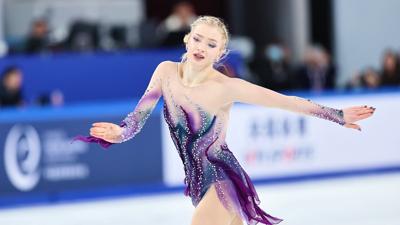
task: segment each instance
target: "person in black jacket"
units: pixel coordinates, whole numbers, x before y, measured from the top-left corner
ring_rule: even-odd
[[[319,92],[321,91],[335,88],[336,71],[330,60],[329,54],[321,47],[315,47],[315,46],[308,49],[306,53],[305,60],[304,64],[300,66],[296,73],[295,80],[295,87],[298,89],[309,90]]]
[[[41,53],[45,52],[49,50],[48,27],[47,21],[43,19],[39,19],[35,21],[34,21],[32,25],[30,33],[26,41],[25,49],[25,53],[31,54],[36,53]]]
[[[400,87],[400,70],[399,59],[398,55],[394,52],[390,50],[387,50],[384,55],[383,58],[382,64],[381,79],[381,85],[384,86],[396,86]]]
[[[289,51],[283,43],[279,42],[274,42],[267,45],[250,64],[251,69],[253,70],[257,77],[259,85],[271,89],[275,91],[286,91],[292,89],[291,78],[292,74],[292,69],[290,65]]]

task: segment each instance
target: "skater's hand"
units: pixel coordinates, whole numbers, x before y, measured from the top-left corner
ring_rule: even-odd
[[[343,109],[343,115],[345,122],[344,126],[348,128],[352,128],[361,131],[361,129],[359,125],[355,124],[355,122],[360,120],[365,119],[373,115],[375,108],[366,106],[358,106],[354,107],[351,107]]]
[[[90,135],[96,137],[96,138],[100,138],[106,141],[113,143],[119,143],[120,141],[123,128],[115,124],[106,122],[98,122],[93,124],[92,123],[92,128],[90,128]]]

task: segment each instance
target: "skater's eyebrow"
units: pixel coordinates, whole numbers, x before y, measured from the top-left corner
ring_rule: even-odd
[[[195,35],[197,35],[202,38],[204,38],[204,36],[198,33],[195,33]],[[209,38],[208,39],[212,41],[217,42],[215,39]]]

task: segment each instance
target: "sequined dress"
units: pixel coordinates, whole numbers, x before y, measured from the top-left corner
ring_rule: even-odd
[[[201,91],[195,92],[185,92],[186,88],[181,81],[177,70],[175,74],[153,76],[148,87],[133,112],[129,113],[121,124],[124,129],[120,142],[127,141],[136,135],[141,129],[162,95],[163,99],[163,112],[165,120],[168,125],[173,142],[182,161],[185,174],[184,182],[185,186],[184,194],[190,197],[194,206],[198,205],[212,183],[215,187],[220,201],[228,210],[238,213],[247,224],[252,225],[259,223],[270,225],[277,224],[283,220],[265,213],[259,206],[260,201],[250,178],[228,147],[225,138],[230,107],[226,107],[213,113],[210,112],[200,105]],[[300,98],[294,98],[294,104],[309,104],[305,107],[294,106],[291,110],[329,120],[344,125],[342,110],[322,106]],[[107,148],[111,143],[92,137],[80,138],[89,142],[96,142]],[[189,97],[189,93],[194,93]]]

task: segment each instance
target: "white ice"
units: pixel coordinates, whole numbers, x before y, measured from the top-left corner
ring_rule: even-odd
[[[256,185],[261,201],[261,207],[270,214],[284,219],[281,225],[400,225],[400,173],[384,174],[308,181],[269,185]],[[139,197],[123,197],[83,202],[54,204],[50,205],[13,208],[0,210],[0,225],[190,225],[191,215],[194,210],[189,198],[180,193],[177,193]]]

